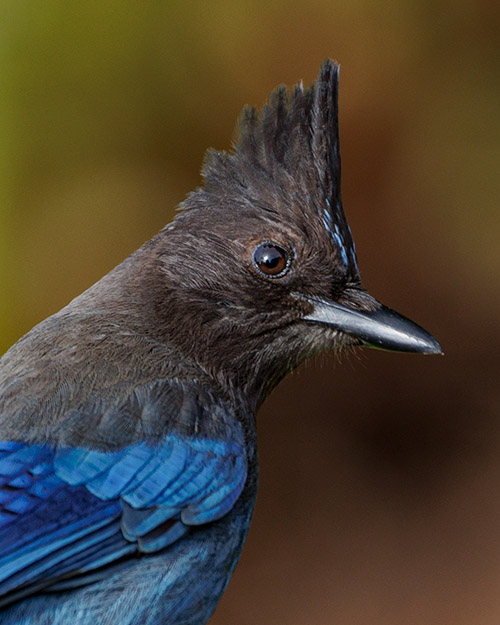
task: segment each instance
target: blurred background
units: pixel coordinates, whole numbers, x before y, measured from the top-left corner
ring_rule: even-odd
[[[181,0],[136,2],[121,0],[20,2],[0,3],[0,352],[103,275],[172,219],[177,203],[200,182],[199,170],[206,147],[229,148],[236,118],[244,103],[262,105],[276,84],[313,81],[325,56],[341,62],[340,112],[344,205],[357,245],[364,285],[380,300],[423,325],[441,341],[446,357],[421,357],[364,350],[340,363],[331,354],[315,360],[283,382],[259,413],[261,484],[254,520],[240,564],[212,621],[213,625],[283,624],[348,625],[498,624],[500,620],[500,318],[500,234],[500,4],[491,0],[386,1]]]

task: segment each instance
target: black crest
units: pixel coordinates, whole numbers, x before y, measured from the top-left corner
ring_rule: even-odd
[[[343,212],[340,181],[341,173],[338,122],[338,85],[339,65],[328,59],[322,65],[317,81],[306,90],[300,81],[289,93],[285,86],[278,86],[260,112],[254,107],[245,107],[240,117],[237,136],[232,153],[209,150],[202,173],[205,181],[204,192],[210,196],[208,203],[213,204],[214,194],[226,204],[229,200],[235,207],[249,206],[266,211],[268,218],[274,213],[277,218],[292,218],[299,213],[304,221],[318,220],[340,252],[340,258],[357,275],[356,257],[352,237]]]

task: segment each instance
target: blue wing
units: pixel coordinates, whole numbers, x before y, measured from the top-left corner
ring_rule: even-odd
[[[237,422],[229,438],[222,439],[166,434],[158,444],[137,443],[112,452],[91,449],[6,442],[0,443],[0,594],[7,603],[43,588],[59,589],[84,583],[110,563],[133,553],[149,553],[163,549],[183,535],[191,526],[211,522],[224,516],[232,507],[242,491],[247,475],[247,463],[242,428]]]

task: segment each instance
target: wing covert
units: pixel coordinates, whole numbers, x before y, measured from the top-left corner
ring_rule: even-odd
[[[215,427],[210,421],[211,405],[178,402],[180,407],[165,434],[159,440],[138,442],[109,451],[81,446],[29,443],[8,441],[0,443],[0,596],[3,604],[50,586],[57,588],[85,583],[85,575],[97,573],[104,565],[134,553],[149,553],[163,549],[186,533],[190,526],[215,521],[229,512],[242,492],[247,476],[247,460],[243,428],[232,412],[225,410],[218,404],[214,412],[220,423]],[[175,418],[179,419],[183,427],[176,427]]]

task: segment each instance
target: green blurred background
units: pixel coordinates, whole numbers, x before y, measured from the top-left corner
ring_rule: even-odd
[[[295,625],[498,624],[500,617],[500,468],[499,307],[500,5],[492,0],[419,2],[234,0],[35,2],[21,0],[0,3],[0,352],[103,275],[171,219],[177,203],[200,182],[199,169],[206,147],[229,148],[236,118],[243,104],[262,104],[277,83],[312,82],[324,57],[331,56],[342,64],[340,102],[344,205],[356,240],[364,285],[379,299],[419,322],[441,341],[447,356],[430,358],[363,351],[339,364],[332,354],[307,365],[281,385],[259,413],[261,488],[253,524],[240,565],[212,622],[216,625],[283,624]]]

